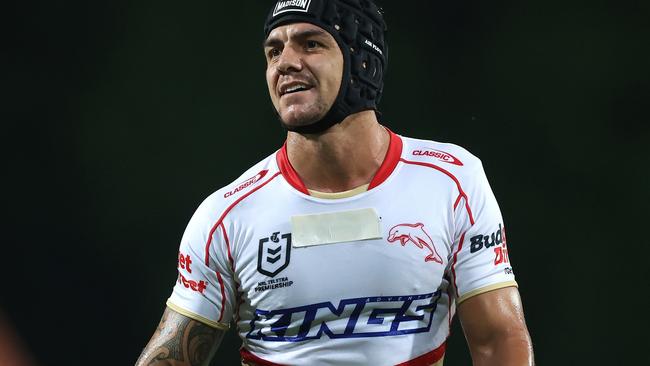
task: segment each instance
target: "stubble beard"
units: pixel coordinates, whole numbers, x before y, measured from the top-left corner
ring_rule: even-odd
[[[320,99],[311,104],[307,111],[306,110],[295,112],[291,112],[287,119],[283,118],[283,113],[277,110],[278,119],[284,129],[290,130],[293,128],[307,126],[317,122],[324,118],[329,109],[326,103]]]

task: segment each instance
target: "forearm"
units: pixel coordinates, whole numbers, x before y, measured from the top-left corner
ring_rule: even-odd
[[[495,336],[493,340],[483,345],[471,348],[471,353],[474,366],[529,366],[534,365],[533,351],[531,341],[526,330],[516,334],[500,336]]]
[[[459,305],[458,311],[472,357],[474,366],[528,366],[534,364],[532,342],[524,318],[522,306],[518,291],[515,287],[506,287],[481,294],[470,298]]]
[[[151,339],[136,362],[136,366],[190,366],[207,365],[218,347],[225,333],[175,312],[167,307],[164,313],[159,325]]]

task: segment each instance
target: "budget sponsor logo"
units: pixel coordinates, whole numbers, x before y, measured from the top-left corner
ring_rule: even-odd
[[[329,301],[285,309],[268,310],[256,309],[254,316],[250,323],[250,330],[245,337],[252,339],[274,342],[298,342],[319,339],[325,336],[331,339],[335,339],[392,336],[428,332],[431,328],[434,313],[441,295],[441,289],[433,293],[417,295],[367,297],[344,299],[335,304]]]
[[[412,155],[417,156],[424,156],[431,157],[443,162],[459,166],[463,166],[463,163],[457,158],[451,154],[443,151],[434,149],[427,148],[423,149],[414,150]]]
[[[509,258],[507,245],[505,232],[505,228],[500,223],[498,226],[498,230],[488,235],[483,235],[481,234],[470,237],[470,253],[474,254],[483,250],[488,250],[492,247],[495,254],[494,264],[495,266],[503,263],[509,263]]]

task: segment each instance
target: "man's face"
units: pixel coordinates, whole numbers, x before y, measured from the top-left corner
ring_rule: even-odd
[[[296,127],[308,125],[323,118],[331,108],[337,96],[341,85],[343,70],[343,55],[334,38],[320,27],[307,23],[295,23],[275,28],[270,34],[264,44],[264,49],[267,62],[266,78],[270,96],[283,124],[292,127]]]

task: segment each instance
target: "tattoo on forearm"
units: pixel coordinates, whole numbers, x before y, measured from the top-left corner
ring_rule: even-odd
[[[167,308],[153,336],[136,363],[136,366],[155,365],[168,366],[190,366],[201,365],[209,361],[211,354],[225,333],[175,312]]]

